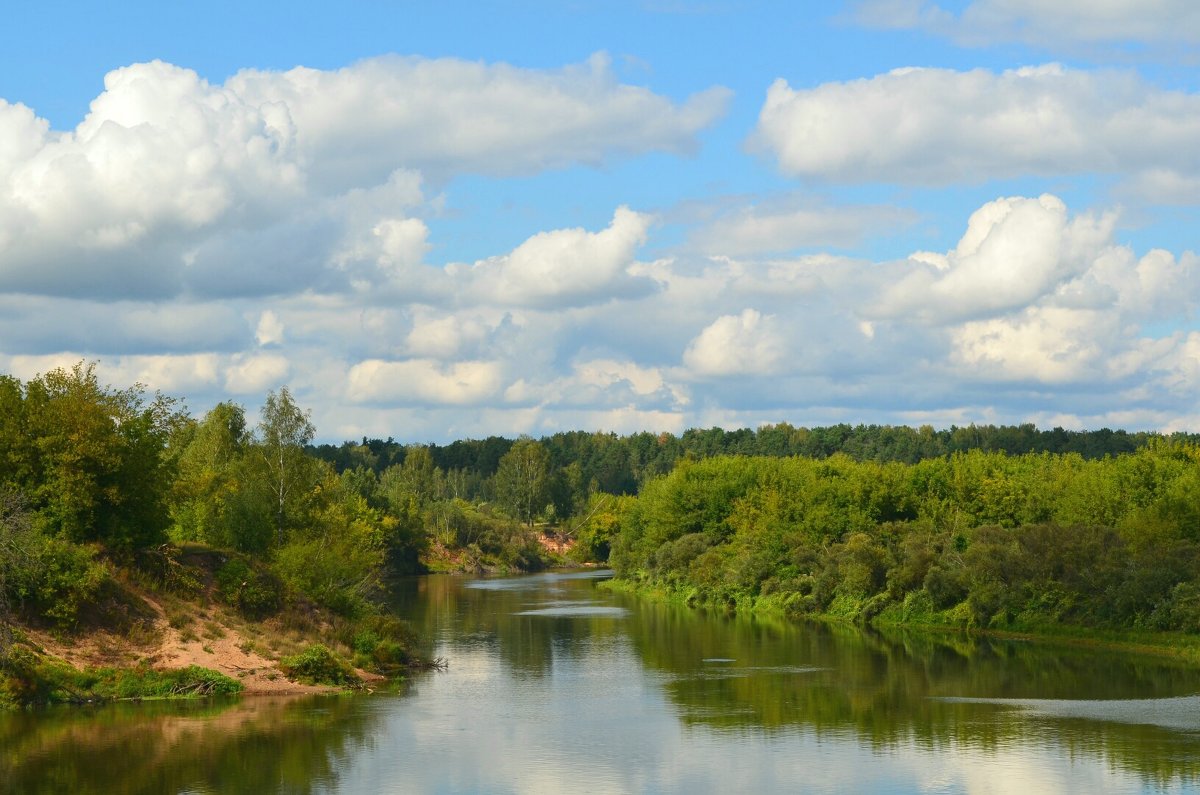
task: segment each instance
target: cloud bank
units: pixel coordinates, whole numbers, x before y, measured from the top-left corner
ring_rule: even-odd
[[[110,71],[86,118],[72,131],[55,131],[29,107],[0,100],[0,292],[119,299],[291,294],[305,290],[338,291],[364,276],[361,262],[369,257],[378,272],[419,263],[428,248],[422,183],[442,184],[458,175],[526,175],[576,164],[597,165],[650,152],[685,153],[696,150],[696,134],[723,114],[728,92],[714,87],[679,104],[643,88],[618,83],[604,55],[551,72],[447,59],[381,57],[329,72],[297,67],[287,72],[241,71],[219,86],[208,83],[193,71],[157,60]]]
[[[384,57],[335,70],[241,71],[218,86],[167,62],[138,64],[111,72],[87,116],[73,130],[57,131],[24,104],[0,101],[0,369],[23,377],[95,357],[105,378],[184,395],[198,412],[230,396],[254,406],[266,391],[288,383],[330,441],[371,435],[419,441],[580,428],[625,432],[770,422],[1036,422],[1074,426],[1195,427],[1200,333],[1192,330],[1200,294],[1200,262],[1193,251],[1128,245],[1119,206],[1071,207],[1066,193],[997,189],[956,213],[944,238],[902,198],[917,189],[1025,177],[1117,180],[1127,195],[1186,205],[1200,195],[1200,97],[1151,86],[1131,72],[1091,72],[1054,65],[1009,70],[902,69],[864,79],[797,89],[780,79],[767,92],[751,142],[788,181],[859,190],[870,204],[790,187],[772,197],[740,194],[653,207],[616,197],[588,221],[537,225],[466,261],[446,261],[438,219],[461,186],[579,167],[607,169],[690,156],[728,103],[718,87],[679,101],[617,80],[604,57],[550,71],[446,59]]]

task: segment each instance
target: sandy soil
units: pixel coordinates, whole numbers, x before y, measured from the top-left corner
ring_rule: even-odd
[[[234,628],[220,622],[216,615],[199,619],[191,626],[191,634],[201,636],[185,641],[182,632],[170,626],[162,606],[143,594],[143,599],[156,616],[152,629],[138,634],[145,638],[141,641],[104,632],[92,633],[82,638],[64,641],[46,633],[31,632],[34,641],[48,652],[76,666],[125,666],[145,663],[162,668],[173,669],[196,665],[215,670],[241,681],[246,695],[287,695],[331,692],[340,689],[329,686],[313,686],[289,680],[279,671],[276,662],[259,654],[248,640]],[[368,685],[384,678],[361,670],[359,674]]]

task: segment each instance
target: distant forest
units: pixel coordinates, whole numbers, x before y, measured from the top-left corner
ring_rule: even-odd
[[[616,495],[636,494],[647,480],[670,473],[678,462],[730,455],[825,459],[840,453],[860,462],[913,464],[959,452],[978,451],[1020,455],[1030,453],[1077,454],[1089,460],[1131,453],[1164,436],[1158,433],[1117,430],[1072,431],[1058,427],[1043,431],[1032,425],[973,425],[937,430],[927,425],[921,427],[843,424],[809,428],[782,423],[762,426],[758,430],[690,429],[681,434],[641,432],[621,437],[614,433],[575,431],[556,433],[536,440],[548,454],[549,472],[568,472],[583,495],[595,491]],[[427,450],[434,467],[457,478],[461,491],[457,496],[468,500],[488,497],[488,482],[517,440],[496,436],[478,440],[460,440],[447,444],[414,445],[388,440],[362,438],[337,445],[325,444],[309,447],[309,453],[332,464],[340,472],[362,468],[380,474],[390,467],[403,464],[410,450]],[[1164,438],[1178,442],[1200,443],[1200,434],[1176,433]],[[569,506],[559,505],[559,515],[570,515]]]

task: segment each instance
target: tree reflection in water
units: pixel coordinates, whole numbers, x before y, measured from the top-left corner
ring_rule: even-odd
[[[91,709],[74,708],[0,715],[0,790],[16,793],[152,794],[188,792],[205,793],[309,793],[335,784],[340,765],[368,742],[374,731],[372,712],[357,708],[353,698],[335,697],[253,697],[227,702],[156,702],[112,705]]]

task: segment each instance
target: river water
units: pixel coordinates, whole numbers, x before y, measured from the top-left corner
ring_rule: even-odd
[[[901,634],[707,614],[630,597],[598,587],[599,572],[494,579],[430,575],[405,582],[395,608],[412,620],[433,655],[447,658],[449,670],[418,676],[403,693],[175,704],[119,705],[89,710],[65,709],[0,716],[0,791],[18,793],[735,793],[1089,793],[1200,792],[1200,671],[1161,659],[1023,642],[912,633]]]

